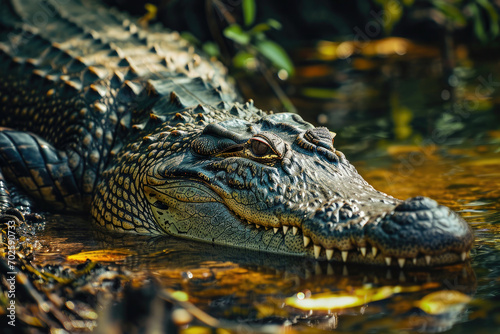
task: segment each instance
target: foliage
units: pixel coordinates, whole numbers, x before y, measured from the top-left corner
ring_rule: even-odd
[[[233,64],[239,68],[252,68],[258,61],[258,57],[262,56],[273,64],[276,68],[285,70],[289,74],[293,74],[294,70],[293,64],[285,50],[278,44],[267,37],[265,32],[274,29],[280,29],[281,25],[278,21],[271,19],[254,25],[256,17],[256,9],[255,0],[244,0],[242,3],[242,9],[245,26],[245,29],[239,23],[234,23],[225,28],[223,32],[224,36],[239,45],[240,50],[233,59]]]
[[[477,0],[470,3],[467,8],[472,13],[472,17],[474,26],[474,30],[477,37],[484,43],[488,42],[489,39],[493,39],[499,35],[499,15],[497,9],[487,0]],[[485,23],[482,18],[484,13],[488,19]]]
[[[500,31],[499,18],[499,8],[488,0],[424,0],[416,2],[413,0],[360,0],[361,2],[372,1],[377,5],[381,7],[385,15],[383,22],[384,30],[390,34],[393,28],[401,19],[405,13],[410,13],[417,8],[427,7],[431,15],[427,15],[447,28],[455,29],[458,28],[471,27],[476,38],[483,43],[485,43],[499,36]]]
[[[272,18],[260,23],[255,23],[257,15],[255,0],[241,0],[241,11],[243,24],[239,24],[231,12],[222,1],[208,0],[213,6],[215,12],[229,24],[221,33],[236,46],[236,53],[228,52],[223,37],[213,32],[218,30],[218,24],[209,18],[209,26],[212,25],[212,36],[215,41],[207,41],[202,44],[194,34],[185,31],[181,33],[182,37],[195,45],[201,46],[204,52],[210,56],[219,58],[227,65],[233,64],[233,68],[244,70],[246,75],[256,71],[260,72],[285,109],[290,112],[296,112],[295,108],[278,83],[269,68],[274,67],[277,71],[278,77],[283,80],[294,73],[294,66],[286,51],[277,43],[266,37],[266,31],[281,29],[281,24]]]

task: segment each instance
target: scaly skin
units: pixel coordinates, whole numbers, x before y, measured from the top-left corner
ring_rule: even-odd
[[[10,205],[3,180],[9,180],[52,209],[90,212],[96,224],[113,231],[171,235],[213,243],[270,252],[349,262],[407,267],[449,264],[464,261],[474,239],[469,226],[458,215],[428,198],[418,197],[402,201],[375,190],[365,182],[340,151],[333,147],[333,134],[325,128],[316,128],[293,114],[268,114],[254,107],[252,101],[242,104],[224,75],[225,70],[218,62],[207,60],[177,34],[157,27],[142,30],[124,15],[91,2],[64,1],[64,7],[56,0],[41,3],[34,0],[0,1],[0,78],[1,123],[0,138],[0,203]],[[44,25],[40,17],[42,11],[51,15]]]

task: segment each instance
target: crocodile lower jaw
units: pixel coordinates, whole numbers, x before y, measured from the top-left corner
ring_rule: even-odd
[[[237,217],[248,224],[247,228],[258,229],[265,233],[282,234],[284,238],[287,234],[292,233],[296,238],[302,235],[304,248],[304,253],[308,256],[313,257],[319,261],[334,261],[336,262],[393,267],[408,268],[443,266],[464,262],[470,257],[470,251],[456,252],[447,252],[432,255],[420,253],[414,257],[397,257],[385,255],[376,246],[358,247],[357,249],[343,250],[336,248],[328,249],[311,242],[311,238],[303,234],[301,228],[294,226],[269,227],[252,223],[241,217]]]

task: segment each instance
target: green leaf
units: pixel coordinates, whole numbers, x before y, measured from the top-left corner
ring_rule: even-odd
[[[446,1],[440,0],[436,0],[432,1],[433,5],[444,15],[446,16],[446,18],[452,21],[459,26],[465,26],[466,24],[466,19],[459,8],[457,6],[450,3]]]
[[[219,48],[217,44],[213,42],[207,42],[203,44],[202,48],[205,53],[212,57],[216,57],[220,56],[220,52]]]
[[[482,43],[486,43],[488,39],[485,30],[482,20],[481,14],[478,7],[475,3],[469,5],[470,10],[473,15],[474,31],[477,37]]]
[[[255,56],[248,52],[243,51],[239,51],[233,58],[233,63],[236,68],[248,68],[248,64],[256,61]]]
[[[243,0],[242,6],[243,10],[244,21],[246,26],[250,26],[254,22],[256,13],[256,7],[255,0]]]
[[[192,33],[185,31],[184,32],[180,32],[182,33],[180,34],[182,38],[193,44],[198,45],[200,44],[200,42]]]
[[[498,34],[500,29],[498,21],[499,21],[499,17],[498,13],[493,5],[487,0],[477,0],[477,1],[486,11],[490,17],[490,27],[492,38],[496,37]]]
[[[260,23],[254,26],[249,32],[252,35],[256,35],[269,30],[273,28],[277,30],[281,29],[281,25],[278,21],[271,19],[266,22],[268,23]]]
[[[250,39],[250,37],[248,33],[242,30],[242,28],[237,24],[233,24],[224,29],[223,33],[225,37],[234,41],[239,44],[245,45],[249,43]]]
[[[257,41],[262,41],[267,40],[267,38],[264,32],[258,32],[254,34],[253,33],[254,40]],[[255,44],[255,43],[256,42],[252,43]]]
[[[383,10],[387,15],[387,19],[383,21],[383,26],[386,33],[389,34],[391,33],[393,28],[400,20],[403,14],[403,7],[399,1],[390,0],[388,1],[383,1]]]
[[[280,30],[282,27],[281,23],[278,21],[274,19],[269,19],[267,22],[269,26],[277,30]]]
[[[263,40],[257,42],[256,47],[259,52],[265,57],[271,61],[276,67],[286,70],[289,74],[293,74],[294,70],[293,64],[286,52],[281,46],[274,42],[269,40]]]
[[[341,94],[339,93],[338,89],[328,88],[306,87],[301,90],[302,94],[307,97],[318,99],[333,99],[342,98]]]
[[[271,26],[266,23],[260,23],[256,25],[250,30],[250,34],[254,35],[259,33],[267,31],[271,29]]]

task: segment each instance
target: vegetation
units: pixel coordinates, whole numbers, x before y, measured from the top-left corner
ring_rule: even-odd
[[[369,6],[372,2],[381,7],[385,14],[384,26],[386,33],[391,33],[395,25],[399,23],[403,17],[415,17],[416,12],[424,10],[428,13],[428,17],[433,19],[437,23],[448,29],[463,29],[472,28],[475,36],[479,41],[485,43],[498,37],[500,31],[499,22],[499,14],[498,7],[488,0],[423,0],[419,1],[411,0],[359,0],[359,2],[364,2]]]

